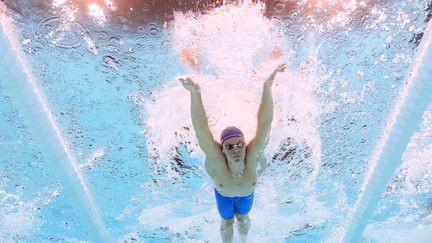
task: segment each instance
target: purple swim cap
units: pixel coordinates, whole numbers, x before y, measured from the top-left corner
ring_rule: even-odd
[[[231,126],[224,129],[221,134],[220,139],[221,144],[223,144],[225,140],[234,137],[240,137],[244,138],[244,136],[242,132],[239,128],[232,126]]]

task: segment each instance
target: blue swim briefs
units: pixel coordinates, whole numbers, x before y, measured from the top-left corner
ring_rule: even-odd
[[[214,191],[218,210],[221,217],[226,220],[232,219],[234,216],[234,214],[242,214],[240,215],[248,214],[251,209],[253,204],[254,194],[253,192],[250,196],[236,197],[226,197],[221,195],[215,188]]]

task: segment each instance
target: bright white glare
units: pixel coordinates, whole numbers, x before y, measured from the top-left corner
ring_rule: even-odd
[[[357,4],[358,5],[356,0],[352,0],[345,3],[345,8],[351,11],[353,11],[357,8]]]
[[[102,25],[107,22],[106,16],[103,10],[99,5],[93,3],[88,5],[89,15],[95,18],[95,22],[100,25]]]
[[[105,153],[105,152],[103,148],[99,148],[101,149],[97,149],[87,160],[86,163],[80,165],[80,168],[92,168],[94,164],[94,162],[100,159]]]
[[[52,4],[54,7],[58,7],[66,3],[67,0],[53,0]]]
[[[86,36],[85,35],[84,39],[88,50],[92,52],[92,53],[96,55],[97,53],[98,55],[97,47],[95,43],[94,43],[90,37]]]
[[[22,43],[24,45],[26,45],[30,43],[31,41],[31,39],[27,38],[23,40]]]
[[[73,27],[73,23],[76,19],[75,13],[77,12],[77,8],[71,5],[60,5],[58,9],[60,14],[61,20],[59,25],[53,30],[48,33],[47,33],[46,37],[47,39],[51,39],[52,44],[56,45],[64,39],[66,34],[67,33],[71,31]]]
[[[105,0],[105,3],[108,8],[112,10],[116,10],[117,8],[113,1],[111,0]]]

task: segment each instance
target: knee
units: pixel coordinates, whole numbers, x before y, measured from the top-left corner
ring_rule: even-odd
[[[244,227],[250,227],[251,223],[251,221],[249,217],[247,215],[246,217],[242,217],[240,218],[239,216],[238,220],[239,226]]]
[[[230,229],[231,228],[232,228],[234,221],[234,219],[229,220],[225,220],[223,219],[221,223],[221,230],[225,231]]]

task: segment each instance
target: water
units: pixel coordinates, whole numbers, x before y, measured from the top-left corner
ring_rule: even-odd
[[[219,242],[219,219],[212,193],[212,185],[203,168],[203,153],[198,149],[191,125],[187,94],[175,78],[190,74],[200,83],[212,131],[217,135],[226,124],[234,123],[244,129],[247,139],[253,135],[262,81],[277,63],[287,62],[289,69],[277,79],[274,87],[275,113],[270,142],[266,152],[271,165],[258,183],[250,237],[251,242],[341,242],[352,220],[363,184],[368,182],[367,176],[376,147],[382,137],[386,123],[407,80],[431,13],[431,1],[353,1],[342,3],[335,1],[267,1],[267,7],[249,4],[227,5],[205,2],[195,5],[183,3],[95,1],[88,9],[85,3],[58,0],[50,2],[36,1],[4,1],[24,60],[30,71],[16,81],[28,86],[28,77],[32,76],[55,122],[47,123],[47,113],[40,108],[31,91],[20,96],[21,88],[2,84],[0,132],[1,200],[0,239],[5,242],[59,242],[100,241],[104,236],[120,242]],[[427,242],[431,237],[431,125],[432,108],[430,104],[404,152],[402,163],[387,186],[370,218],[362,236],[363,242]],[[192,47],[199,53],[201,73],[187,68],[180,59],[180,49],[185,46]],[[2,54],[1,66],[11,65],[12,59]],[[283,52],[279,59],[271,55],[276,50]],[[13,66],[11,74],[22,69],[19,64]],[[71,151],[69,160],[61,151]]]

